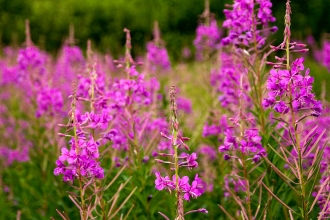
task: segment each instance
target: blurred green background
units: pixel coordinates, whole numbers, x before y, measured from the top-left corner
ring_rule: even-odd
[[[185,46],[191,47],[198,21],[198,17],[204,10],[204,0],[106,0],[100,1],[90,0],[0,0],[0,33],[2,45],[21,45],[25,38],[24,29],[24,20],[29,18],[33,42],[50,52],[57,51],[68,35],[69,25],[74,23],[77,44],[85,49],[87,39],[91,39],[96,47],[103,52],[110,52],[115,55],[121,53],[125,38],[122,31],[125,26],[132,31],[134,51],[137,54],[143,54],[146,41],[152,39],[153,20],[158,20],[162,33],[162,37],[166,42],[171,56],[175,58],[181,55],[181,48]],[[318,41],[324,32],[330,32],[330,0],[292,0],[292,30],[294,39],[304,39],[307,35],[313,34]],[[274,37],[279,43],[282,36],[286,0],[273,0],[273,13],[277,20],[275,25],[279,26],[279,31]],[[224,18],[223,12],[224,4],[233,2],[229,0],[210,0],[211,10],[215,15],[220,24]]]

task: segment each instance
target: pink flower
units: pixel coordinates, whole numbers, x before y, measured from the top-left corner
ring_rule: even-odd
[[[195,178],[191,185],[191,186],[187,192],[185,193],[184,198],[184,199],[188,201],[190,200],[190,196],[194,198],[196,198],[200,196],[204,193],[205,184],[203,182],[198,176],[198,174],[196,174]]]
[[[162,177],[160,174],[160,172],[157,172],[155,173],[156,177],[155,184],[155,188],[158,190],[168,189],[170,191],[175,189],[175,185],[170,179],[168,176]]]

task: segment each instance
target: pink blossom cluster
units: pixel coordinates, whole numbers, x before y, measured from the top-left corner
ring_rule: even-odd
[[[184,199],[190,202],[190,198],[196,198],[200,196],[204,193],[204,184],[200,178],[199,179],[198,174],[196,174],[194,179],[191,184],[190,186],[189,181],[189,177],[187,176],[183,176],[182,178],[178,177],[178,183],[180,191],[184,194]],[[162,177],[158,171],[154,174],[156,175],[155,186],[157,190],[161,190],[165,189],[166,190],[171,191],[175,190],[176,179],[175,175],[173,175],[171,180],[168,176]]]
[[[171,64],[166,48],[163,46],[158,45],[153,41],[147,43],[147,62],[148,60],[152,71],[155,71],[159,69],[162,70],[166,71],[171,69]]]
[[[99,153],[99,143],[94,141],[92,137],[87,136],[79,131],[77,140],[73,139],[70,142],[70,149],[64,148],[61,149],[61,155],[56,162],[56,167],[54,171],[54,175],[58,175],[62,174],[64,181],[72,182],[80,175],[86,178],[90,178],[94,177],[100,179],[104,178],[104,171],[99,162],[98,163]]]
[[[267,156],[266,150],[263,147],[261,143],[261,137],[259,134],[258,129],[245,129],[243,137],[240,141],[235,135],[235,130],[232,128],[228,128],[225,132],[225,137],[223,145],[222,144],[219,148],[219,152],[224,153],[224,159],[227,160],[231,159],[232,156],[236,157],[230,153],[233,151],[236,151],[241,152],[251,157],[254,163],[258,163],[262,157]]]
[[[224,12],[226,19],[223,24],[223,27],[229,29],[229,35],[222,39],[222,44],[225,45],[231,44],[238,45],[243,45],[248,46],[251,42],[256,41],[259,46],[265,45],[265,39],[264,35],[266,30],[258,30],[258,26],[266,27],[268,24],[268,22],[274,22],[276,17],[273,17],[271,9],[272,3],[268,0],[257,0],[256,2],[252,0],[235,0],[233,4],[230,9],[225,9]],[[277,31],[277,27],[273,27],[269,29],[272,33]],[[254,11],[257,10],[257,13]]]
[[[237,108],[234,106],[237,106],[239,101],[239,97],[242,97],[247,106],[251,105],[251,101],[248,95],[250,90],[249,82],[247,79],[247,69],[243,67],[243,63],[236,59],[235,59],[233,55],[224,52],[220,54],[221,64],[218,69],[213,69],[211,73],[211,85],[215,88],[218,93],[220,93],[218,99],[222,106],[226,108]],[[242,85],[240,84],[242,80]]]
[[[202,60],[205,52],[210,53],[214,52],[215,51],[220,48],[221,31],[218,27],[217,22],[215,19],[211,19],[209,25],[203,23],[199,24],[196,30],[196,37],[193,43],[195,43],[194,44],[196,48],[196,59],[198,60]]]
[[[289,112],[289,99],[292,100],[292,106],[294,111],[297,112],[301,110],[310,111],[312,115],[316,116],[320,115],[322,110],[322,106],[321,102],[315,99],[315,95],[312,91],[312,84],[314,80],[309,74],[310,70],[308,68],[303,75],[302,72],[305,68],[303,64],[305,58],[297,58],[292,64],[290,70],[275,69],[271,69],[270,74],[267,81],[268,97],[264,99],[263,104],[264,107],[273,107],[275,111],[280,113],[285,114]]]

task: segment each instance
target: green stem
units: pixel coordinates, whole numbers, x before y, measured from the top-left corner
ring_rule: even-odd
[[[246,181],[246,188],[247,202],[247,206],[248,216],[250,220],[253,220],[251,205],[251,201],[250,188],[249,183],[248,174],[245,162],[245,155],[242,151],[242,160],[243,172],[244,178]]]
[[[176,87],[172,86],[170,91],[171,105],[171,111],[172,131],[172,145],[174,149],[174,160],[175,176],[176,180],[175,185],[177,203],[176,201],[177,211],[176,216],[177,214],[176,220],[184,220],[184,215],[183,198],[181,194],[180,195],[179,180],[179,176],[178,151],[178,147],[179,145],[177,144],[179,124],[177,118],[177,114],[176,109],[177,111],[177,106],[175,100],[175,88]]]
[[[173,147],[175,152],[174,157],[175,162],[174,162],[176,183],[176,190],[177,206],[179,205],[180,201],[179,202],[180,197],[179,180],[178,182],[179,177],[178,170],[179,172],[178,157],[178,150],[177,139],[178,131],[173,127],[172,141]],[[177,217],[179,217],[180,213],[179,207],[177,207]],[[175,118],[174,115],[173,118]]]
[[[79,187],[81,203],[81,216],[82,220],[87,220],[87,215],[85,206],[84,193],[80,171],[80,167],[78,164],[77,174],[78,172],[78,177]],[[79,150],[77,136],[77,131],[75,119],[75,112],[74,114],[75,109],[74,109],[72,114],[73,122],[74,139],[76,148],[76,154],[79,155]]]
[[[246,182],[246,192],[247,200],[246,207],[248,214],[248,216],[249,220],[253,220],[251,206],[251,199],[249,182],[247,168],[245,158],[245,153],[242,151],[241,150],[241,155],[243,172],[244,178]],[[242,100],[240,96],[239,101],[239,111],[240,117],[242,120],[243,116],[243,111]],[[241,140],[242,140],[244,136],[244,132],[243,121],[241,121],[240,126],[240,136]],[[240,79],[240,85],[242,89],[243,80],[242,75]]]
[[[260,114],[261,132],[262,135],[265,134],[265,112],[262,103],[262,98],[263,94],[262,87],[263,84],[261,75],[260,66],[260,61],[258,56],[259,56],[257,37],[257,27],[258,26],[254,25],[253,28],[254,47],[255,53],[255,62],[254,62],[256,73],[257,79],[253,83],[257,82],[257,86],[256,84],[257,90],[256,97],[258,101],[256,102],[259,103]],[[255,15],[256,14],[252,13],[252,16],[253,24],[257,23],[255,21]]]
[[[298,165],[299,179],[301,190],[302,207],[303,215],[304,220],[308,220],[308,214],[306,200],[306,193],[304,176],[302,162],[302,154],[299,135],[296,128],[295,121],[295,116],[292,103],[293,102],[292,91],[292,84],[290,83],[289,87],[290,96],[289,94],[291,117],[291,125],[294,130],[295,141],[296,142],[292,144],[297,146],[296,147],[298,155]],[[287,58],[286,68],[289,72],[290,70],[290,56],[290,49],[289,51],[290,44],[290,40],[289,35],[286,39],[286,60]]]

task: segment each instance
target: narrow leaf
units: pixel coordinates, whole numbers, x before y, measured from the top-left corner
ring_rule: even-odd
[[[293,218],[291,210],[289,210],[290,220],[294,220],[294,218]]]
[[[119,171],[109,184],[103,189],[106,190],[115,182],[115,181],[126,167],[126,165],[124,165]],[[130,176],[129,180],[131,178]]]
[[[134,204],[133,204],[125,216],[123,220],[126,220],[128,217],[130,213],[134,207]]]
[[[230,220],[234,220],[236,219],[232,217],[219,203],[218,205],[223,212],[227,215]]]
[[[314,206],[318,200],[318,198],[322,192],[324,188],[328,183],[329,179],[329,176],[322,184],[318,192],[318,193],[315,198],[312,204],[308,213],[310,213],[312,211]],[[328,206],[326,205],[325,205],[326,207]],[[324,203],[327,204],[329,203]]]
[[[297,213],[287,205],[273,193],[263,182],[261,183],[264,187],[273,197],[274,198],[278,201],[289,210],[290,210],[294,213],[297,214],[299,213]]]
[[[319,215],[318,220],[323,219],[324,219],[323,216],[325,213],[325,211],[328,207],[328,205],[324,205],[324,206],[320,214]],[[330,196],[328,196],[325,204],[329,204]]]
[[[262,187],[260,184],[259,188],[260,190],[259,191],[258,206],[256,211],[254,215],[256,217],[257,216],[261,206],[262,192]]]
[[[110,218],[114,217],[121,209],[126,203],[136,190],[137,188],[136,186],[131,193],[129,195],[124,201],[125,202],[122,202],[118,209],[115,211],[115,213],[110,216]]]
[[[77,207],[82,213],[82,210],[80,206],[75,200],[74,198],[69,195],[69,197]]]
[[[314,144],[306,154],[305,157],[307,157],[314,149],[315,148],[318,146],[319,142],[323,136],[326,131],[326,129],[324,129],[317,139]]]
[[[293,167],[293,166],[288,159],[283,157],[269,144],[268,145],[273,151],[276,155],[277,155],[290,166]]]
[[[159,214],[163,216],[166,220],[170,220],[166,215],[161,212],[158,212]]]
[[[265,157],[264,159],[268,162],[266,163],[269,163],[272,169],[292,188],[296,191],[287,181],[292,182],[294,184],[299,184],[297,183],[296,183],[284,174],[272,163]]]
[[[57,208],[56,211],[64,220],[70,220],[68,219],[67,219]]]

